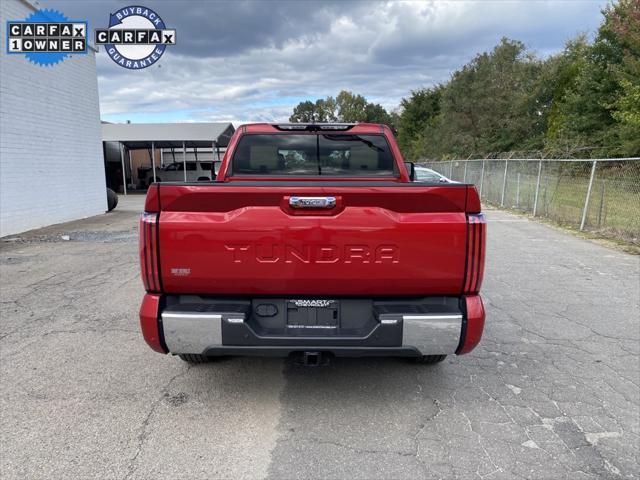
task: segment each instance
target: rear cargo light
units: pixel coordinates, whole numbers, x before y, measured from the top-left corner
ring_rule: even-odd
[[[139,247],[142,281],[147,292],[161,292],[162,290],[158,250],[158,214],[154,213],[144,212],[140,218]]]
[[[484,214],[480,213],[467,215],[467,248],[466,259],[465,280],[463,290],[463,294],[475,294],[479,292],[483,280],[486,238],[486,223]]]
[[[319,125],[319,129],[322,130],[346,130],[350,129],[354,125],[348,124],[331,124],[327,125]]]
[[[290,124],[278,124],[280,125],[275,125],[277,129],[284,130],[305,130],[307,129],[307,125],[303,124],[292,125]]]
[[[301,124],[278,124],[272,125],[276,128],[280,130],[289,130],[308,131],[312,131],[331,130],[336,131],[349,130],[356,124],[348,123],[324,124],[307,124],[303,123]]]

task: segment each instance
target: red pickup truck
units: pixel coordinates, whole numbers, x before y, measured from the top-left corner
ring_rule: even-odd
[[[413,181],[413,164],[404,162],[390,128],[380,124],[357,124],[252,124],[239,127],[231,140],[214,182],[152,184],[148,191],[140,225],[140,261],[145,293],[140,312],[141,331],[148,345],[158,352],[175,354],[187,362],[200,363],[224,355],[298,356],[300,361],[311,366],[323,363],[330,356],[404,356],[427,364],[443,360],[447,354],[466,354],[480,342],[486,316],[479,292],[483,278],[485,246],[485,222],[475,187],[459,183],[430,183]]]

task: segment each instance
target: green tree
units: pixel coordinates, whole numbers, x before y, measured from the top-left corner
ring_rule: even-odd
[[[561,143],[564,126],[566,122],[565,112],[562,106],[563,100],[568,91],[575,88],[576,80],[579,74],[585,67],[590,47],[585,36],[581,35],[567,43],[563,52],[551,57],[546,63],[546,69],[549,73],[549,82],[552,88],[551,103],[547,124],[546,134],[548,146]]]
[[[305,101],[298,104],[294,109],[293,113],[290,117],[289,121],[296,123],[310,123],[333,122],[337,120],[336,108],[337,108],[335,100],[331,97],[327,97],[326,99],[318,99],[315,103],[311,101]]]
[[[336,98],[329,96],[324,99],[320,99],[315,102],[309,101],[305,101],[298,104],[294,109],[293,113],[290,117],[291,122],[321,123],[322,122],[366,122],[391,124],[393,120],[390,114],[379,104],[370,103],[361,95],[357,95],[347,91],[341,91]]]
[[[393,127],[393,119],[391,115],[379,104],[368,103],[365,108],[364,116],[365,120],[363,121],[370,123],[378,123],[387,125]]]
[[[639,114],[637,94],[640,83],[640,5],[637,0],[622,0],[616,4],[610,5],[603,11],[604,20],[592,45],[583,45],[573,63],[567,67],[572,73],[572,77],[563,92],[555,98],[553,119],[547,137],[551,145],[561,142],[583,145],[589,148],[593,156],[602,156],[640,153],[640,131],[635,120]]]
[[[616,101],[613,116],[620,124],[620,139],[622,143],[622,154],[635,156],[640,155],[640,83],[623,79],[621,82],[622,90],[620,98]]]
[[[503,38],[501,43],[489,53],[482,53],[454,74],[442,93],[438,131],[441,141],[433,145],[437,151],[427,145],[426,152],[432,155],[452,154],[457,156],[472,154],[486,154],[511,150],[525,146],[541,145],[544,125],[539,118],[546,114],[542,110],[544,106],[533,94],[539,90],[538,79],[542,63],[532,55],[527,53],[523,43]]]
[[[407,157],[415,159],[424,155],[425,151],[425,141],[428,134],[427,129],[430,131],[437,129],[438,120],[440,112],[440,104],[444,86],[431,87],[411,92],[410,97],[402,99],[400,104],[401,112],[396,121],[398,132],[398,142],[401,149]]]
[[[338,107],[338,116],[341,122],[351,122],[366,121],[366,114],[365,112],[368,101],[361,95],[356,95],[351,92],[342,90],[335,99]]]
[[[613,69],[620,86],[620,96],[615,102],[613,116],[620,126],[619,135],[623,154],[632,155],[640,155],[640,1],[622,0],[617,5],[609,6],[605,12],[606,21],[603,27],[604,32],[616,38],[622,49],[622,64]]]

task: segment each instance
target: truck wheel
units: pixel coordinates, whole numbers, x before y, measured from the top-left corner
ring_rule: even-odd
[[[179,358],[184,361],[191,364],[200,364],[212,362],[212,358],[199,354],[178,354]]]
[[[448,356],[446,355],[426,355],[419,357],[411,359],[416,363],[423,364],[433,364],[441,362]]]
[[[116,192],[109,188],[107,188],[107,202],[108,210],[106,211],[111,211],[116,208],[116,207],[118,203],[118,197],[116,193]]]

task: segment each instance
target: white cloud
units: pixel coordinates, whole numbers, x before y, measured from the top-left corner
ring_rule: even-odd
[[[267,2],[275,12],[267,19],[263,4],[241,2],[229,15],[223,28],[207,28],[202,19],[216,10],[216,15],[224,15],[226,4],[208,2],[192,4],[187,14],[164,2],[155,4],[163,13],[166,23],[177,28],[180,47],[169,47],[158,65],[142,71],[129,71],[117,66],[101,51],[98,56],[101,113],[112,119],[138,114],[156,115],[160,119],[169,112],[184,111],[184,120],[285,121],[300,98],[313,99],[336,94],[343,89],[352,90],[392,110],[412,90],[440,82],[478,53],[493,47],[502,36],[518,39],[541,54],[559,51],[566,40],[581,32],[595,29],[601,20],[600,9],[605,2],[496,1],[404,2],[391,1],[375,4],[368,2],[333,2],[305,8],[287,9],[292,3]],[[233,31],[239,45],[236,49],[216,36]],[[264,31],[248,31],[247,27],[259,30],[264,23]]]

